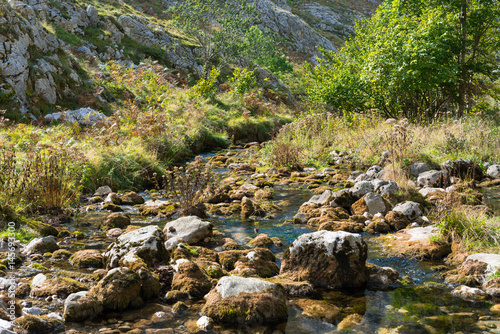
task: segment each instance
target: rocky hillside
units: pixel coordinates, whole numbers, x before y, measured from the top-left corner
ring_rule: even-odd
[[[54,106],[66,109],[106,103],[105,97],[100,95],[90,68],[111,61],[116,61],[128,66],[138,65],[146,58],[159,61],[162,66],[188,73],[194,73],[200,65],[195,61],[196,47],[185,43],[181,33],[172,28],[165,10],[175,2],[168,1],[105,1],[83,0],[74,1],[56,0],[0,0],[0,109],[6,110],[9,116],[27,114],[35,118],[52,111]],[[378,0],[367,0],[352,2],[325,1],[321,2],[297,1],[285,3],[285,1],[255,0],[256,8],[261,14],[261,25],[287,41],[288,49],[306,59],[317,54],[316,48],[320,46],[328,50],[335,50],[352,31],[354,20],[369,15],[378,4]]]

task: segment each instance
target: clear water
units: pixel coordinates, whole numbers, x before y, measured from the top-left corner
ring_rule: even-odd
[[[431,267],[440,263],[428,263],[387,256],[382,252],[381,247],[372,235],[365,234],[364,238],[369,246],[368,261],[381,266],[390,266],[397,270],[401,276],[410,276],[412,285],[390,290],[320,291],[317,298],[328,304],[337,306],[346,314],[354,312],[362,314],[364,322],[352,330],[356,333],[457,333],[500,333],[495,329],[498,322],[497,317],[489,312],[492,302],[469,302],[449,295],[453,287],[443,285],[443,281]],[[277,237],[284,243],[284,247],[272,248],[279,264],[283,252],[299,235],[313,231],[310,227],[284,222],[293,218],[301,204],[308,200],[312,195],[309,191],[290,187],[275,187],[275,201],[284,209],[277,213],[275,219],[249,219],[218,217],[210,218],[215,228],[243,245],[256,236],[254,230],[258,225],[259,233],[265,233],[272,237]],[[115,319],[136,328],[140,328],[145,333],[181,333],[196,332],[195,322],[199,317],[202,303],[198,301],[190,301],[191,310],[180,316],[172,315],[170,306],[154,303],[140,309],[108,315],[91,323],[77,324],[67,324],[59,332],[75,329],[89,333],[97,333],[100,329],[113,326],[108,325],[108,319]],[[276,329],[287,334],[346,333],[338,330],[336,325],[302,316],[301,311],[291,306],[289,310],[289,316],[286,322],[269,326],[248,327],[244,326],[215,326],[214,333],[272,333]],[[109,239],[96,229],[97,224],[106,214],[101,212],[81,213],[69,228],[86,232],[89,237],[81,242],[89,247],[107,246]],[[147,218],[138,215],[132,208],[127,208],[134,224],[156,224],[162,227],[168,220]],[[68,265],[52,263],[47,263],[53,271],[62,270],[76,270]],[[500,198],[500,188],[487,193],[492,199]],[[166,313],[161,319],[154,315],[158,310]],[[480,316],[483,321],[477,322]],[[225,172],[225,168],[218,171]],[[166,331],[169,327],[173,331]]]

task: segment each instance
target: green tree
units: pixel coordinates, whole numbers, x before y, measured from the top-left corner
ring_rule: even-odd
[[[500,4],[491,0],[394,0],[384,2],[372,18],[357,23],[354,37],[337,53],[324,53],[324,57],[316,68],[311,68],[314,84],[309,93],[313,101],[330,104],[344,112],[363,112],[375,108],[388,117],[406,117],[418,121],[431,121],[442,112],[452,111],[461,117],[476,96],[484,94],[497,77],[496,51],[499,45],[499,25]]]
[[[238,62],[247,67],[252,62],[263,63],[276,53],[276,44],[269,34],[257,28],[258,20],[258,14],[253,5],[248,3],[244,0],[232,0],[228,1],[218,0],[184,0],[169,9],[174,23],[198,49],[198,59],[202,67],[202,73],[198,73],[201,78],[208,79],[212,68],[220,69],[230,63]]]

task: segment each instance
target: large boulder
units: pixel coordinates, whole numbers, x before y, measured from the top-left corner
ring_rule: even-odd
[[[127,227],[131,222],[130,218],[121,214],[116,212],[116,213],[109,214],[102,222],[100,226],[101,229],[106,230],[113,228],[119,228],[123,229]]]
[[[89,295],[87,291],[82,291],[70,294],[66,299],[64,305],[64,317],[66,321],[78,321],[91,320],[95,318],[100,315],[103,309],[102,302],[98,301],[97,297]]]
[[[170,250],[177,246],[181,242],[183,242],[192,245],[200,242],[212,236],[213,225],[209,222],[202,220],[196,216],[187,216],[168,223],[165,226],[163,230],[166,240],[165,247]]]
[[[169,255],[164,246],[164,234],[158,226],[151,225],[120,235],[115,242],[110,245],[104,255],[108,268],[115,268],[121,266],[129,267],[133,269],[145,266],[152,266],[155,264],[168,261]]]
[[[390,206],[383,198],[380,194],[372,193],[374,192],[370,192],[365,195],[359,200],[352,205],[352,210],[354,214],[358,215],[362,215],[366,212],[372,215],[379,213],[385,214],[390,208]]]
[[[122,267],[109,270],[105,277],[98,282],[89,292],[88,298],[96,298],[99,303],[102,303],[103,310],[107,312],[118,311],[122,311],[129,308],[137,308],[143,305],[144,301],[157,296],[160,286],[158,278],[145,269],[139,269],[137,272],[128,268]]]
[[[360,235],[341,231],[333,232],[323,230],[321,231],[305,234],[296,239],[289,248],[284,252],[280,276],[297,281],[308,281],[316,287],[334,288],[346,288],[359,287],[364,285],[366,281],[365,268],[365,264],[367,256],[367,246]]]
[[[178,263],[175,267],[176,271],[173,277],[172,282],[172,290],[180,291],[189,295],[193,297],[199,297],[203,296],[209,292],[212,287],[212,285],[209,277],[200,269],[198,265],[192,262],[183,260],[178,260]]]
[[[268,322],[275,322],[288,319],[286,294],[284,288],[280,285],[253,278],[246,278],[235,276],[226,276],[221,278],[216,286],[205,297],[207,301],[202,310],[202,314],[220,322],[225,322],[239,324],[260,324]]]
[[[54,236],[45,236],[47,237],[35,238],[23,249],[23,253],[26,255],[39,254],[43,254],[47,252],[53,252],[59,249],[59,247]]]

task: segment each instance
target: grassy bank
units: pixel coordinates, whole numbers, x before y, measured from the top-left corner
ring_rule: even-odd
[[[332,114],[323,113],[304,116],[295,122],[282,128],[274,141],[270,142],[264,151],[264,157],[269,162],[278,165],[287,163],[272,158],[286,151],[292,152],[295,159],[292,163],[298,163],[304,166],[313,165],[324,166],[332,163],[331,151],[347,152],[357,161],[364,164],[374,164],[380,162],[383,152],[390,151],[399,167],[408,167],[411,162],[422,161],[433,165],[460,158],[469,159],[478,163],[500,163],[500,126],[495,120],[474,116],[467,117],[460,120],[448,119],[430,125],[410,124],[404,121],[389,124],[383,119],[376,116],[358,115],[354,117],[339,117]]]
[[[28,192],[37,193],[35,186],[52,177],[57,179],[63,174],[68,177],[45,196],[52,196],[56,193],[65,194],[65,188],[79,189],[76,195],[81,192],[89,193],[102,185],[109,185],[114,190],[142,190],[153,186],[152,177],[154,173],[163,174],[166,168],[191,158],[200,153],[226,147],[233,143],[270,140],[280,126],[291,121],[293,110],[286,106],[263,98],[257,88],[245,94],[235,93],[229,84],[225,91],[219,90],[213,98],[206,99],[187,87],[182,87],[171,74],[163,72],[163,67],[151,64],[134,71],[110,62],[103,68],[103,72],[93,76],[96,82],[103,76],[107,78],[99,84],[105,88],[98,93],[109,102],[108,109],[113,111],[106,120],[89,127],[81,127],[76,124],[62,123],[40,124],[3,122],[0,127],[0,150],[4,157],[0,161],[0,170],[5,170],[9,166],[10,173],[4,173],[0,184],[10,192],[3,191],[0,195],[0,207],[3,214],[22,213],[59,205],[63,207],[71,204],[60,202],[53,204],[37,203]],[[31,163],[35,157],[40,161],[38,172],[32,173]],[[45,162],[56,156],[62,163],[55,166]],[[25,179],[23,183],[11,181]],[[26,193],[25,187],[32,188]]]

